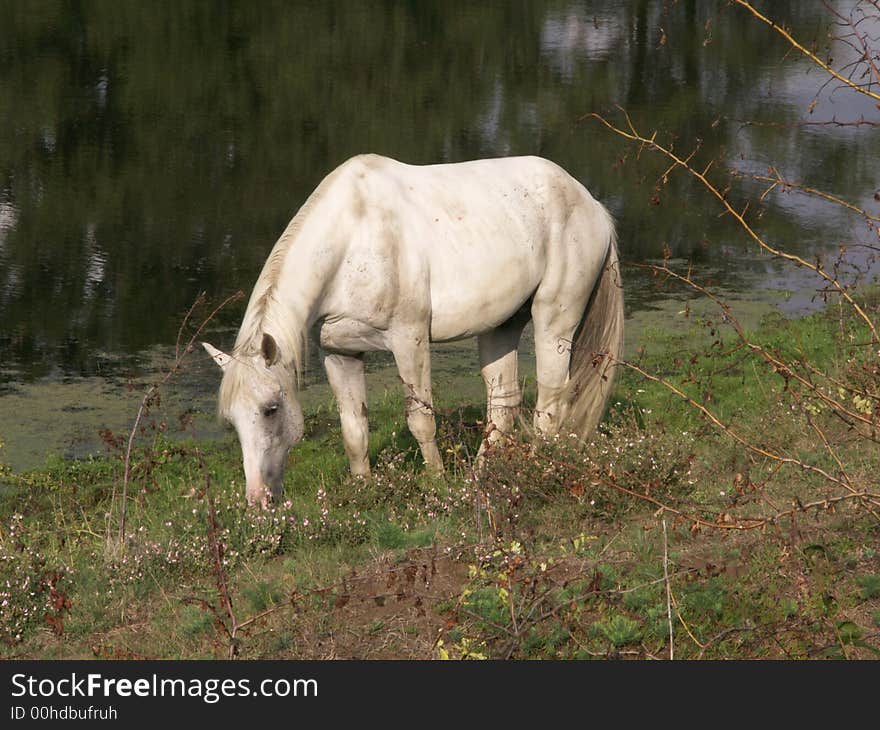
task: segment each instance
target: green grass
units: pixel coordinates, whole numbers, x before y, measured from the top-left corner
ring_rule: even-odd
[[[322,656],[580,658],[613,656],[662,657],[669,653],[669,603],[677,658],[780,658],[872,657],[877,653],[880,606],[877,520],[853,500],[789,515],[756,531],[709,528],[841,494],[841,489],[804,469],[783,468],[721,432],[666,386],[624,369],[601,433],[586,445],[564,437],[501,448],[488,463],[477,492],[468,460],[478,446],[480,409],[471,402],[448,402],[438,408],[440,445],[448,464],[445,480],[423,473],[416,444],[405,428],[402,398],[390,393],[371,406],[372,481],[349,478],[335,413],[323,407],[308,415],[306,437],[292,454],[283,501],[269,513],[245,508],[239,448],[232,433],[218,443],[170,441],[161,435],[134,455],[125,540],[117,536],[122,462],[115,456],[77,461],[54,460],[27,474],[0,473],[0,581],[1,586],[0,651],[8,657],[318,657]],[[855,488],[872,485],[880,460],[811,394],[738,345],[731,328],[696,307],[672,329],[642,329],[633,360],[714,413],[732,432],[770,452],[796,457],[836,475],[843,463]],[[752,333],[752,341],[780,359],[818,364],[856,387],[870,378],[859,325],[829,313],[791,320],[769,315]],[[859,407],[850,392],[839,396],[851,408]],[[817,425],[830,443],[817,440]]]

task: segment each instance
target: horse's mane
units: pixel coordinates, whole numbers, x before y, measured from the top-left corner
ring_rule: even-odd
[[[291,312],[283,307],[278,296],[278,284],[285,259],[302,227],[304,219],[314,204],[312,195],[300,209],[276,243],[269,256],[254,287],[233,348],[233,356],[252,355],[260,351],[263,334],[268,332],[276,340],[282,361],[299,377],[304,363],[306,340],[306,323],[293,321]]]
[[[296,315],[283,305],[278,296],[278,285],[286,258],[310,214],[326,192],[328,185],[336,175],[336,170],[324,179],[299,209],[275,244],[256,282],[247,307],[231,354],[232,360],[224,373],[218,399],[219,413],[226,416],[231,406],[238,398],[247,396],[253,389],[249,386],[256,373],[248,360],[260,351],[263,334],[268,333],[274,338],[278,347],[281,365],[287,370],[295,385],[300,383],[307,353],[308,335],[308,323],[296,321]]]

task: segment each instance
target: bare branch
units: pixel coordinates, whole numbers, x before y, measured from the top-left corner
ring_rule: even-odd
[[[870,329],[873,341],[880,342],[880,336],[873,322],[840,282],[829,274],[819,265],[810,263],[801,257],[781,250],[767,243],[744,218],[743,214],[735,209],[727,199],[725,194],[721,191],[702,173],[693,168],[688,162],[677,155],[670,149],[656,142],[656,131],[651,138],[646,138],[632,128],[632,123],[625,111],[621,109],[633,131],[627,131],[616,126],[598,113],[591,113],[585,116],[597,119],[610,130],[627,139],[638,142],[644,146],[656,150],[673,161],[702,183],[740,225],[760,248],[777,257],[794,263],[813,272],[828,283],[847,302]]]
[[[840,73],[795,39],[790,33],[754,8],[747,0],[732,0],[737,4],[749,11],[752,15],[769,26],[780,35],[795,49],[805,56],[822,69],[830,76],[852,89],[880,102],[880,94],[853,81]]]

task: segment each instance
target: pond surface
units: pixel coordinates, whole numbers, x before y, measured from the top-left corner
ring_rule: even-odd
[[[667,246],[675,260],[692,262],[702,279],[740,295],[780,289],[793,310],[811,305],[816,285],[760,256],[706,194],[678,173],[658,193],[654,185],[666,166],[656,155],[638,151],[584,116],[593,110],[614,116],[624,106],[638,127],[688,151],[700,142],[699,160],[714,160],[720,183],[731,166],[764,173],[771,163],[785,175],[876,210],[878,127],[799,124],[805,122],[880,118],[874,104],[828,85],[768,28],[728,3],[690,0],[462,2],[320,0],[292,2],[0,2],[0,420],[1,460],[21,469],[53,450],[82,451],[69,445],[73,428],[88,445],[101,425],[116,429],[133,418],[138,397],[174,344],[183,316],[200,291],[216,303],[240,288],[248,294],[275,239],[322,176],[352,155],[370,150],[416,164],[535,153],[553,159],[584,183],[617,217],[624,261],[656,261]],[[792,251],[810,257],[876,234],[832,204],[776,191],[753,208],[763,232]],[[829,40],[827,9],[818,1],[762,3],[799,36],[839,59],[849,50]],[[648,278],[630,269],[626,281],[628,315],[658,308],[669,293],[658,291]],[[181,386],[197,411],[210,410],[217,375],[200,361]],[[244,303],[220,312],[209,335],[219,346],[231,345]],[[753,184],[730,191],[744,201],[763,189]],[[475,366],[473,346],[455,351]],[[839,2],[833,5],[848,14],[857,3]]]

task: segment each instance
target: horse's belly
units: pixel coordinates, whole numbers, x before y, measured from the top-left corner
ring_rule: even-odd
[[[525,257],[516,257],[503,262],[460,262],[457,270],[446,275],[432,271],[431,292],[432,307],[431,328],[431,340],[440,342],[460,339],[481,334],[499,326],[516,314],[533,294],[539,283],[536,262]]]

